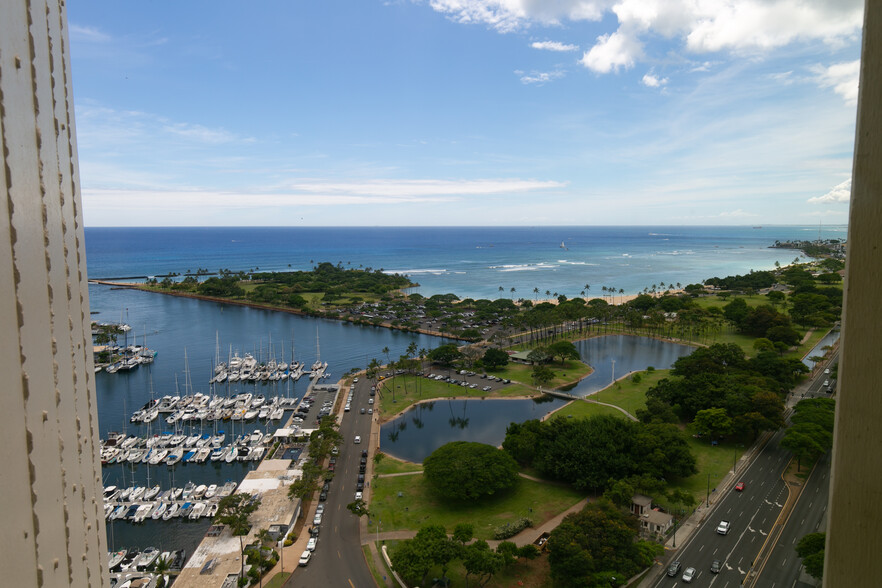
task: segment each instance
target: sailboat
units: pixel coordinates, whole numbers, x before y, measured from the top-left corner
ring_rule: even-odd
[[[565,244],[562,240],[559,247],[564,250],[568,250],[568,249]]]

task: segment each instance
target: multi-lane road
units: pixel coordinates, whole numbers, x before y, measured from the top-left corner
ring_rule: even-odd
[[[339,447],[334,479],[331,483],[326,502],[316,548],[308,565],[297,569],[286,584],[285,588],[323,586],[346,587],[356,588],[375,586],[375,582],[365,562],[360,540],[358,518],[345,507],[354,500],[362,450],[368,449],[372,415],[359,413],[361,408],[373,408],[368,404],[370,384],[363,378],[353,386],[353,398],[350,410],[341,421],[340,429],[343,439]],[[311,523],[315,509],[314,503],[305,514]],[[339,401],[345,404],[347,395],[345,388],[340,392]],[[354,444],[354,436],[360,436],[361,444]]]
[[[829,478],[829,455],[823,458],[812,473],[790,513],[781,517],[783,508],[793,488],[789,489],[781,477],[790,460],[792,454],[778,446],[784,431],[777,431],[768,441],[750,465],[737,473],[729,487],[716,489],[723,494],[714,508],[690,537],[669,560],[681,562],[680,571],[672,578],[664,574],[651,585],[658,587],[683,586],[682,573],[688,566],[697,569],[692,585],[731,588],[747,583],[756,586],[800,586],[801,564],[793,548],[801,537],[822,527],[825,519]],[[829,377],[822,372],[815,377],[805,390],[805,397],[827,396],[824,383]],[[715,530],[722,519],[731,522],[728,535],[720,535]],[[714,559],[722,563],[722,570],[717,575],[710,571]],[[743,492],[734,491],[734,485],[739,482],[745,483]],[[780,517],[785,526],[773,534]],[[793,404],[803,398],[801,394],[791,400]],[[768,557],[758,560],[761,553],[769,553]]]

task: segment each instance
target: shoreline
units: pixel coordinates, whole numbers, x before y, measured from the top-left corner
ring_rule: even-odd
[[[251,308],[275,311],[302,316],[348,322],[356,325],[382,328],[420,334],[458,341],[468,341],[455,335],[442,333],[425,329],[415,329],[399,327],[386,322],[377,324],[360,322],[347,317],[331,317],[319,314],[286,307],[279,307],[260,303],[208,296],[189,292],[164,291],[147,288],[142,284],[127,282],[114,282],[103,280],[96,280],[90,279],[87,283],[108,286],[114,289],[129,289],[154,294],[167,295],[225,304],[229,304]]]

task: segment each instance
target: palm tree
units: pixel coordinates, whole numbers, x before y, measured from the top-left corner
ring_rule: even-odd
[[[511,299],[513,300],[514,293],[516,292],[516,288],[515,287],[511,287],[510,291],[511,295]]]
[[[551,296],[551,292],[552,291],[548,290],[547,289],[545,293],[546,297],[550,297]]]
[[[540,292],[538,287],[534,287],[533,291],[534,295],[534,299],[538,300],[538,296],[539,292]]]
[[[154,565],[153,572],[160,577],[160,578],[156,584],[157,588],[164,588],[166,584],[164,575],[168,572],[170,568],[170,564],[167,560],[167,558],[159,557],[161,558],[157,559]]]

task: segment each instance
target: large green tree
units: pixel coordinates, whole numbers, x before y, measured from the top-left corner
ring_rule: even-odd
[[[822,532],[818,533],[812,533],[805,536],[799,541],[795,549],[799,557],[802,558],[806,572],[818,580],[822,579],[825,553],[825,544],[826,534]]]
[[[497,369],[503,367],[509,363],[509,355],[503,350],[496,348],[490,348],[486,350],[481,359],[485,367],[489,369]]]
[[[548,541],[549,549],[549,563],[554,586],[563,588],[580,587],[609,586],[611,576],[624,580],[651,564],[654,557],[662,552],[662,546],[637,540],[638,524],[636,517],[618,508],[608,501],[602,499],[597,502],[588,504],[584,510],[566,516],[559,526],[552,531]]]
[[[427,358],[431,361],[445,366],[449,366],[462,357],[462,354],[455,343],[451,343],[442,345],[432,350],[427,354]]]
[[[431,487],[443,498],[457,501],[478,499],[494,495],[514,487],[519,480],[517,463],[509,454],[492,446],[480,443],[458,441],[444,444],[424,460],[424,477]]]

